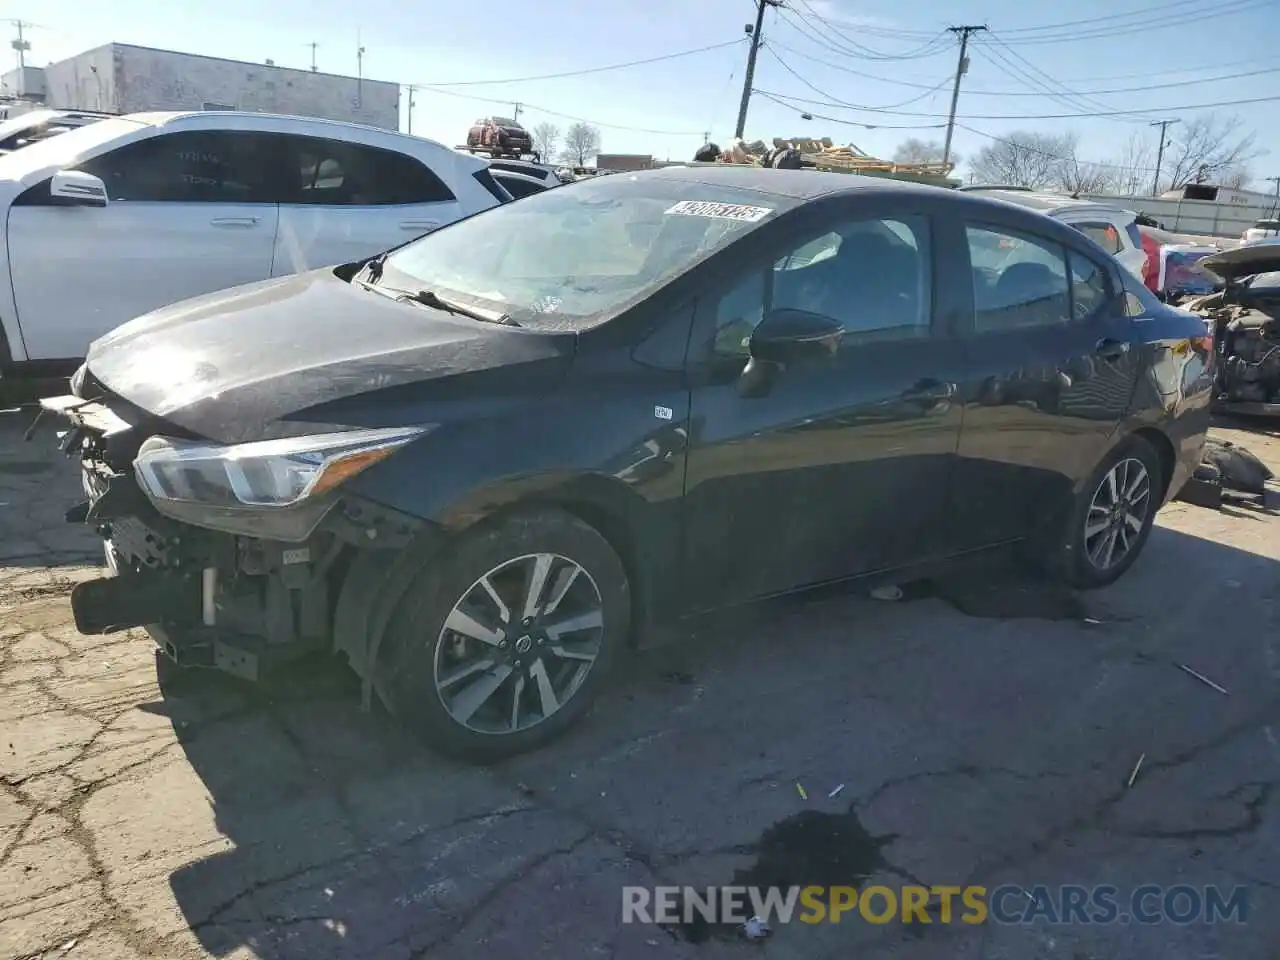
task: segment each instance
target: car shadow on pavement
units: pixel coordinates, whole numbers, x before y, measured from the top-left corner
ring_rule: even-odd
[[[1268,874],[1275,829],[1245,787],[1275,777],[1280,639],[1275,628],[1280,564],[1266,556],[1158,526],[1142,559],[1118,585],[1074,599],[1075,606],[978,603],[967,616],[946,589],[906,593],[905,602],[876,601],[855,588],[752,607],[690,627],[688,641],[636,655],[593,714],[565,738],[542,751],[486,768],[439,759],[385,717],[360,712],[356,682],[337,665],[322,662],[265,691],[213,675],[161,673],[163,699],[147,708],[168,715],[197,782],[169,787],[162,804],[178,825],[200,820],[189,808],[210,804],[216,833],[191,839],[184,854],[155,837],[152,856],[175,856],[169,883],[186,928],[215,957],[244,948],[263,960],[436,957],[701,956],[737,947],[719,941],[695,946],[653,925],[620,923],[623,884],[725,884],[748,865],[765,830],[806,810],[848,814],[885,843],[884,862],[927,883],[1052,883],[1235,882]],[[848,924],[777,929],[806,957],[838,956],[900,937],[905,956],[951,958],[996,941],[1007,956],[1038,954],[1044,943],[1032,927],[917,929]],[[1133,960],[1177,955],[1192,933],[1167,925],[1124,929],[1125,955]],[[1106,955],[1118,930],[1094,925],[1052,929],[1062,955]],[[1280,929],[1270,915],[1232,933],[1236,957],[1253,957]],[[811,883],[831,851],[796,851],[781,882]],[[1034,589],[1012,580],[986,594]],[[1127,784],[1138,755],[1146,756],[1141,778]]]

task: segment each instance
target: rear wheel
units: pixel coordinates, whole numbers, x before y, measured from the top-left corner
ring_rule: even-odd
[[[1061,535],[1051,551],[1050,564],[1054,572],[1072,585],[1083,588],[1101,587],[1116,581],[1136,560],[1147,542],[1164,487],[1160,457],[1150,443],[1140,437],[1130,437],[1105,458],[1074,500]]]
[[[390,710],[444,752],[476,760],[491,760],[532,749],[559,735],[587,712],[605,684],[630,626],[630,597],[624,566],[607,541],[594,529],[567,512],[552,509],[512,515],[467,535],[447,552],[446,562],[423,571],[391,622],[387,663],[379,686]]]

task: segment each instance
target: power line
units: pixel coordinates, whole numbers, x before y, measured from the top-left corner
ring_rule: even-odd
[[[1241,106],[1280,101],[1280,94],[1268,96],[1228,100],[1206,103],[1151,107],[1139,109],[1098,111],[1064,114],[998,114],[992,115],[974,114],[966,115],[965,119],[978,120],[1039,120],[1072,119],[1105,116],[1135,116],[1159,113],[1190,112],[1232,106]],[[819,101],[766,91],[756,90],[761,93],[770,93],[785,100],[824,106],[921,118],[944,118],[945,115],[875,108],[830,101]]]
[[[902,125],[892,124],[876,124],[852,121],[807,111],[801,112],[795,107],[762,90],[756,89],[754,93],[790,110],[796,111],[803,119],[817,119],[845,126],[856,127],[867,130],[909,130],[913,131],[941,129],[945,127],[946,123],[938,123],[921,125],[909,124]]]
[[[796,71],[773,50],[766,44],[765,49],[784,69],[803,84],[810,89],[838,105],[849,106],[828,93],[817,87]],[[932,87],[928,87],[925,92],[907,100],[898,103],[865,108],[872,111],[891,109],[911,104],[941,90],[943,86],[953,79],[949,74]]]
[[[1096,39],[1110,39],[1177,27],[1185,29],[1186,23],[1175,17],[1171,18],[1167,15],[1116,26],[1106,26],[1093,30],[1086,29],[1065,31],[1054,35],[1039,35],[1015,38],[1012,42],[1020,46],[1077,42]],[[1211,10],[1215,21],[1225,16],[1248,12],[1273,5],[1273,0],[1227,0],[1227,2]]]
[[[660,130],[613,124],[560,112],[522,100],[522,108],[527,111],[532,111],[569,121],[584,123],[603,128],[662,136],[699,136],[701,131],[684,131]],[[508,99],[485,97],[437,88],[424,84],[415,84],[410,87],[420,91],[424,90],[442,95],[473,101],[493,104],[510,105],[512,101]]]
[[[1015,28],[1004,30],[1006,34],[1038,33],[1083,25],[1093,25],[1108,21],[1153,13],[1158,13],[1165,17],[1177,8],[1188,6],[1203,6],[1203,0],[1173,0],[1168,3],[1084,19],[1066,21],[1030,27]]]
[[[861,51],[860,55],[869,60],[902,60],[915,59],[933,55],[939,52],[939,41],[945,36],[945,32],[941,32],[921,45],[916,50],[897,54],[888,54],[875,50],[860,43],[841,30],[836,21],[829,20],[816,12],[807,0],[796,0],[809,15],[829,28],[854,49]],[[797,11],[799,18],[805,19],[804,13]]]
[[[894,55],[883,55],[854,43],[837,30],[831,29],[830,32],[844,39],[843,43],[823,36],[821,29],[811,23],[800,13],[787,9],[780,12],[780,19],[811,42],[842,55],[858,59],[872,61],[901,61],[925,58],[943,52],[947,47],[934,44],[933,50],[927,50],[928,45],[908,54]],[[794,18],[788,14],[795,13]]]
[[[582,76],[623,69],[671,60],[739,45],[743,41],[733,40],[658,56],[597,67],[549,74],[500,79],[422,83],[417,85],[435,88],[511,84]]]
[[[1081,160],[1075,157],[1064,156],[1032,147],[1026,144],[1000,137],[986,132],[961,122],[957,121],[956,126],[969,132],[987,139],[1007,145],[1016,147],[1024,151],[1060,161],[1073,161],[1093,167],[1146,173],[1151,172],[1153,168],[1133,165],[1126,165],[1089,160]]]

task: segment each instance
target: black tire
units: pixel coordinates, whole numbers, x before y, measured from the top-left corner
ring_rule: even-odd
[[[1080,589],[1092,589],[1109,585],[1121,577],[1138,558],[1145,546],[1165,489],[1164,469],[1159,455],[1149,441],[1135,435],[1125,439],[1104,458],[1070,504],[1064,520],[1058,528],[1058,535],[1048,546],[1047,567],[1052,576]],[[1096,496],[1115,466],[1126,461],[1138,461],[1146,471],[1149,487],[1141,528],[1123,556],[1110,565],[1103,567],[1091,560],[1086,545],[1086,523]]]
[[[443,554],[443,561],[427,566],[406,592],[388,626],[386,655],[378,670],[378,692],[391,713],[443,753],[467,760],[486,762],[529,751],[558,737],[588,712],[605,685],[625,645],[631,622],[631,596],[624,565],[606,539],[592,527],[566,511],[551,508],[513,512],[466,533]],[[436,685],[436,666],[444,644],[453,642],[444,629],[446,618],[481,580],[506,563],[535,554],[554,554],[572,561],[585,572],[599,597],[602,624],[594,661],[569,698],[555,711],[527,728],[511,732],[481,732],[464,725],[450,714]],[[530,662],[545,659],[535,650],[519,669],[528,674]],[[526,632],[519,622],[513,623],[512,635]],[[557,661],[544,657],[554,667]]]

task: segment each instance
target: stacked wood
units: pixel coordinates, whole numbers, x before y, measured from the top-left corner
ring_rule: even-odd
[[[947,177],[955,166],[949,163],[900,163],[871,156],[853,144],[837,145],[829,138],[794,137],[790,138],[773,138],[770,145],[761,140],[747,142],[736,138],[722,153],[718,162],[737,164],[757,164],[770,149],[789,144],[799,150],[806,165],[823,171],[875,174],[889,174],[904,173],[918,176]]]

